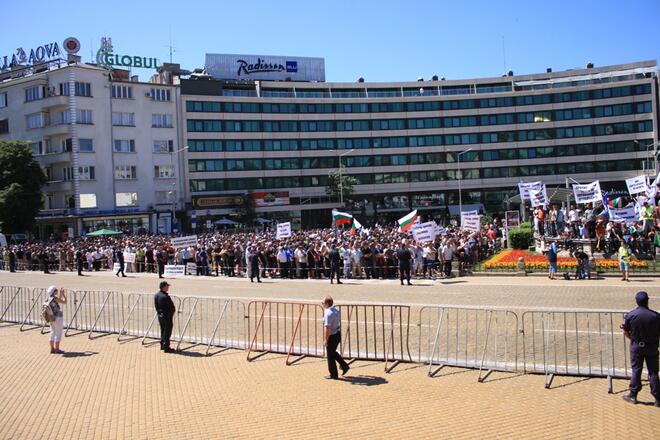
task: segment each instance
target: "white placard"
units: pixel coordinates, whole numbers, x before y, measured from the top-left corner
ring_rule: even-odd
[[[533,208],[539,206],[545,207],[548,203],[546,189],[545,185],[543,185],[542,190],[538,191],[533,189],[529,191],[531,205]]]
[[[600,186],[599,181],[595,181],[589,184],[574,184],[573,187],[575,202],[578,204],[592,203],[602,201],[602,195]]]
[[[640,213],[635,205],[631,204],[624,208],[616,209],[618,208],[609,208],[610,221],[615,222],[621,222],[630,223],[642,220]]]
[[[175,248],[181,248],[191,246],[195,246],[197,243],[197,235],[192,235],[190,236],[178,237],[170,239],[170,244]]]
[[[115,262],[113,265],[113,273],[115,273],[119,272],[120,268],[120,264]]]
[[[479,215],[479,214],[478,210],[473,210],[469,211],[461,211],[461,217],[468,216],[474,216]]]
[[[425,243],[434,241],[437,231],[437,224],[431,220],[430,222],[420,223],[414,228],[412,230],[413,239],[418,242]]]
[[[136,261],[136,254],[133,252],[127,252],[125,251],[123,252],[124,260],[127,263],[135,263]]]
[[[291,224],[290,222],[286,222],[284,223],[278,223],[277,226],[277,233],[276,237],[278,240],[283,238],[287,238],[291,236]]]
[[[462,219],[462,228],[467,230],[471,230],[477,232],[480,230],[480,217],[482,216],[477,215],[475,216],[463,216]]]
[[[632,195],[648,191],[647,182],[646,176],[642,175],[642,176],[633,177],[625,180],[628,190],[629,194]]]
[[[518,185],[522,201],[530,199],[529,191],[532,190],[540,191],[543,185],[541,181],[535,182],[520,182]]]
[[[186,266],[186,274],[189,275],[196,275],[197,273],[197,267],[196,263],[187,263]]]
[[[164,276],[169,277],[185,276],[185,266],[183,265],[165,265],[164,268]]]

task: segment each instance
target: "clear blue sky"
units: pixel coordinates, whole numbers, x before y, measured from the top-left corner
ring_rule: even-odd
[[[464,0],[412,1],[333,0],[320,2],[279,0],[275,1],[152,1],[110,2],[33,0],[29,2],[5,1],[2,7],[3,22],[0,28],[0,55],[11,55],[19,46],[26,49],[73,35],[81,40],[83,60],[89,61],[91,48],[98,49],[101,36],[112,36],[115,53],[156,57],[167,62],[170,37],[175,48],[174,61],[189,69],[203,66],[205,52],[280,55],[318,56],[326,59],[326,80],[331,81],[352,81],[361,75],[368,81],[415,80],[419,75],[428,78],[435,73],[450,80],[501,75],[505,71],[502,43],[504,38],[506,69],[519,73],[537,73],[551,66],[555,71],[584,66],[589,60],[597,66],[649,59],[660,60],[660,0],[628,0],[474,1]]]

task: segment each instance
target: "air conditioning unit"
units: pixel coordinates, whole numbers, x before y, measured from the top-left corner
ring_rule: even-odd
[[[145,97],[150,98],[151,98],[151,94],[150,92],[146,92],[145,95]]]

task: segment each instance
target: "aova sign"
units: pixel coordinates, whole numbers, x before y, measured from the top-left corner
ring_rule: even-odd
[[[31,65],[35,63],[53,59],[61,56],[61,52],[57,42],[51,42],[37,47],[30,50],[29,55],[27,53],[22,47],[17,48],[15,54],[3,56],[0,64],[0,68],[4,70],[19,65]]]

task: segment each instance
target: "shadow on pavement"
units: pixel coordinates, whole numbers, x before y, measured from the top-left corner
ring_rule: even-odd
[[[587,377],[583,378],[576,379],[570,382],[552,386],[548,388],[547,389],[551,390],[563,388],[569,386],[578,384],[592,379],[593,378]]]
[[[343,381],[348,382],[353,385],[368,386],[373,386],[386,384],[389,382],[385,378],[381,377],[373,376],[361,375],[359,376],[347,376],[340,379]]]
[[[98,354],[98,352],[86,351],[82,352],[63,352],[62,357],[66,358],[70,358],[87,357]]]
[[[439,283],[443,285],[447,285],[462,284],[467,283],[467,281],[462,281],[459,280],[455,281],[443,281]]]

